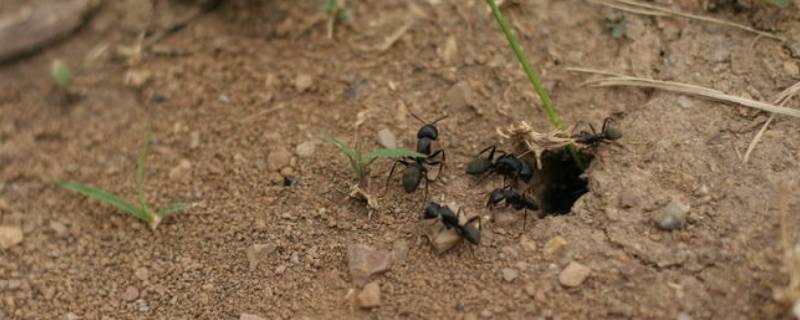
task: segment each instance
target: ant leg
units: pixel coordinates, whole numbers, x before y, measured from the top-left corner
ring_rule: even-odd
[[[399,163],[407,167],[410,164],[402,159],[398,159],[397,161],[396,159],[390,171],[390,175],[387,178],[384,190],[385,193],[388,188],[388,187],[391,177],[392,177],[398,163]]]
[[[590,122],[589,124],[588,124],[591,131],[592,135],[597,135],[597,131],[596,130]]]
[[[523,209],[523,222],[522,229],[518,237],[521,237],[526,229],[526,225],[528,214],[527,209]]]
[[[439,166],[439,170],[438,172],[435,181],[440,176],[444,166],[445,166],[446,157],[445,152],[443,149],[441,149],[434,152],[423,160],[422,160],[425,164],[433,166],[437,165],[441,165]],[[436,161],[430,160],[440,155],[441,155],[442,160],[438,161]]]

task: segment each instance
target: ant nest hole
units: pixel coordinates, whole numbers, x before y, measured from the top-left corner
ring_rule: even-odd
[[[534,165],[534,177],[531,183],[531,187],[540,206],[542,215],[559,215],[569,213],[577,200],[589,191],[588,182],[584,169],[579,168],[566,147],[544,150],[540,156],[541,168]],[[595,155],[585,148],[579,148],[584,167],[588,168]],[[535,164],[535,158],[529,153],[525,158],[530,164]]]

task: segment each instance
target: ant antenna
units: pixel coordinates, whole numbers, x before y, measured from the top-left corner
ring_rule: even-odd
[[[449,117],[449,115],[444,115],[440,117],[431,122],[430,124],[436,124],[436,123]]]
[[[414,113],[409,110],[409,112],[412,116],[413,117],[417,120],[423,124],[425,124],[427,123]]]
[[[430,123],[428,123],[424,120],[422,119],[414,113],[410,111],[409,110],[409,114],[410,114],[417,120],[424,125],[431,125],[436,124],[436,123],[449,117],[449,115],[445,115],[440,117],[436,119]]]

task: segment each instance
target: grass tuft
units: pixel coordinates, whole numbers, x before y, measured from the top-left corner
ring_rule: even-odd
[[[369,166],[376,160],[382,158],[398,158],[403,157],[424,158],[426,155],[407,149],[403,149],[387,148],[374,150],[365,154],[358,145],[354,148],[327,134],[323,133],[321,138],[334,145],[347,157],[350,162],[352,171],[355,177],[363,181],[369,176]]]
[[[56,183],[60,187],[75,192],[113,206],[128,215],[144,222],[154,231],[162,221],[169,216],[189,208],[190,204],[180,203],[175,203],[165,206],[154,212],[148,204],[144,187],[144,172],[146,156],[149,142],[149,136],[141,149],[137,160],[136,177],[137,204],[134,204],[120,197],[93,186],[85,184],[61,181]]]

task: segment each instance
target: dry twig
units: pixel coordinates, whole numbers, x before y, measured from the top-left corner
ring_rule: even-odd
[[[667,8],[632,0],[586,0],[589,2],[602,5],[621,10],[637,14],[655,16],[674,16],[701,21],[732,27],[754,33],[761,36],[784,42],[786,39],[771,33],[762,31],[743,25],[724,20],[693,14],[681,12]]]
[[[758,132],[749,145],[745,154],[742,161],[745,165],[748,162],[750,154],[751,154],[757,144],[760,140],[770,124],[774,121],[776,114],[772,113],[760,130]],[[783,91],[775,97],[774,101],[775,105],[784,106],[800,91],[800,81],[794,85],[790,87]]]

